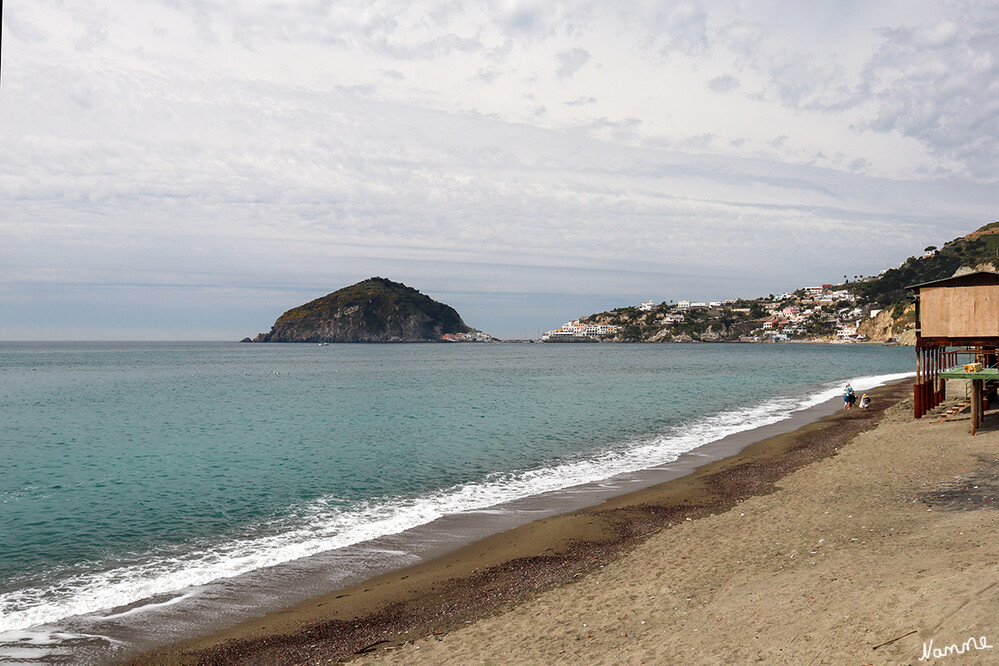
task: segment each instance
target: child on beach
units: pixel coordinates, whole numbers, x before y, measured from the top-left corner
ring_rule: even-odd
[[[846,391],[844,397],[844,409],[852,409],[856,401],[856,396],[854,390],[849,383],[846,387]]]
[[[860,401],[860,406],[862,409],[866,409],[870,406],[871,402],[870,398],[867,394],[863,394]]]

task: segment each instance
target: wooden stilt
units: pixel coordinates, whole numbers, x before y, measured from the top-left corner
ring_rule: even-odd
[[[924,352],[924,364],[925,366],[923,384],[924,384],[924,395],[923,406],[924,416],[932,407],[932,400],[930,394],[930,385],[932,378],[932,349],[927,348]]]
[[[936,370],[936,364],[935,349],[931,348],[928,353],[930,365],[929,377],[927,379],[927,396],[929,408],[930,410],[936,406],[935,399],[935,394],[934,390],[935,386]]]
[[[929,388],[929,379],[931,374],[930,355],[928,348],[923,348],[923,356],[922,391],[922,416],[928,412],[932,405],[930,404],[928,386]]]
[[[946,398],[946,380],[938,376],[938,384],[937,388],[938,400],[938,404],[942,404]],[[945,363],[944,348],[941,348],[939,352],[939,359],[940,357],[939,367],[941,372],[946,371]]]
[[[947,398],[947,380],[942,377],[937,377],[937,394],[941,397],[937,398],[942,404]],[[948,369],[945,366],[946,362],[944,359],[943,346],[940,349],[940,372],[944,372]]]
[[[931,386],[931,394],[933,398],[933,402],[934,408],[940,404],[939,393],[939,387],[940,357],[940,348],[934,348],[934,371]]]
[[[932,383],[931,390],[933,397],[933,403],[935,407],[940,404],[939,399],[939,387],[938,389],[940,366],[940,361],[939,348],[934,349],[934,375]]]
[[[914,418],[919,419],[923,415],[922,410],[922,348],[917,347],[916,352],[917,352],[916,375],[914,386]]]
[[[978,409],[976,423],[976,431],[982,424],[984,415],[983,412],[983,394],[984,380],[975,380],[976,385]]]
[[[932,348],[928,350],[929,370],[927,381],[927,398],[928,410],[936,406],[935,403],[935,398],[933,389],[935,380],[936,369],[935,362],[935,349]]]
[[[971,411],[971,435],[975,435],[978,427],[981,421],[982,403],[982,380],[972,380]]]

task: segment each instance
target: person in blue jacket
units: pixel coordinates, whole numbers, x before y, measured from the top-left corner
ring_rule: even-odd
[[[856,395],[852,386],[848,384],[844,395],[844,409],[852,409],[856,401]]]

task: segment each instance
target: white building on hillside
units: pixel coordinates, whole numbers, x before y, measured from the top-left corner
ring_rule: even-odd
[[[857,336],[858,326],[848,324],[837,330],[837,336],[841,338],[849,338]]]

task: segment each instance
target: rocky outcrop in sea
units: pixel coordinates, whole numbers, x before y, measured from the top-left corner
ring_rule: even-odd
[[[438,341],[446,334],[468,333],[473,331],[452,307],[434,300],[411,287],[380,277],[373,277],[287,311],[278,318],[268,333],[261,333],[251,340],[246,337],[245,342],[323,342],[334,343],[417,342]]]

